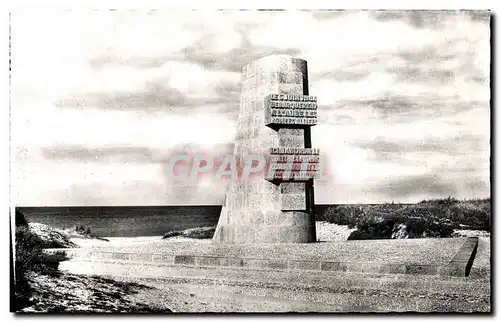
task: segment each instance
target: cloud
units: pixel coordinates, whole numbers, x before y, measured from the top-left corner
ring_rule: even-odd
[[[438,11],[417,10],[413,11],[377,11],[371,12],[374,18],[382,21],[399,20],[403,21],[413,27],[420,28],[436,28],[443,27],[443,23],[448,17],[456,15],[453,11]]]
[[[96,108],[106,110],[116,110],[148,112],[167,112],[179,114],[194,113],[194,110],[202,109],[206,106],[212,106],[211,112],[225,113],[234,118],[238,110],[239,102],[239,96],[237,93],[240,87],[239,81],[234,81],[230,79],[223,79],[218,82],[214,82],[206,84],[205,89],[200,89],[188,83],[186,88],[181,90],[171,85],[172,81],[168,76],[147,81],[140,87],[133,90],[107,91],[76,93],[64,98],[55,101],[54,105],[61,108],[76,108],[81,109]],[[173,83],[182,89],[182,84],[180,84],[174,80]]]
[[[355,82],[363,79],[369,76],[370,72],[365,69],[358,69],[358,70],[346,67],[348,68],[341,68],[318,75],[322,78],[329,78],[339,82],[346,81],[350,81]]]
[[[458,191],[456,183],[444,181],[436,175],[429,174],[424,176],[410,176],[403,178],[399,178],[391,179],[386,182],[381,183],[371,188],[372,191],[383,195],[388,199],[393,198],[399,199],[404,198],[414,195],[421,195],[428,194],[437,197],[456,196]]]
[[[442,138],[436,137],[424,138],[421,140],[389,140],[382,137],[378,137],[373,140],[360,141],[349,143],[353,146],[368,151],[369,155],[368,160],[376,162],[385,162],[394,164],[418,165],[421,167],[431,169],[434,173],[451,172],[459,173],[468,172],[475,172],[475,174],[480,174],[487,169],[483,166],[488,163],[489,146],[483,136],[475,135],[458,135],[455,137],[448,137]]]
[[[475,152],[471,147],[479,148],[479,144],[484,143],[483,137],[477,136],[462,136],[450,139],[446,138],[435,138],[427,139],[417,142],[411,142],[399,140],[397,141],[392,141],[385,139],[382,137],[378,137],[372,140],[361,142],[352,142],[351,144],[363,149],[369,149],[378,153],[391,153],[414,152],[432,152],[452,154],[459,154]],[[466,149],[463,148],[464,143],[472,145]]]
[[[90,58],[90,65],[95,68],[102,68],[116,65],[143,68],[156,68],[173,61],[193,63],[199,65],[206,71],[224,71],[240,73],[243,66],[259,58],[269,55],[279,53],[293,55],[297,55],[301,52],[297,48],[291,47],[287,49],[270,46],[254,45],[248,37],[248,29],[254,26],[255,22],[234,21],[242,15],[255,16],[254,12],[220,12],[214,15],[207,14],[208,17],[217,17],[219,23],[208,25],[203,20],[215,21],[207,18],[202,14],[197,14],[193,19],[200,20],[198,24],[190,25],[190,29],[198,31],[200,35],[190,44],[182,47],[175,51],[166,48],[161,52],[150,55],[142,54],[138,55],[131,52],[115,51],[108,49]],[[261,12],[262,15],[273,15],[276,11]],[[161,13],[157,18],[162,17]]]
[[[470,191],[474,193],[480,192],[478,194],[479,196],[484,195],[489,195],[489,192],[491,185],[490,181],[486,181],[479,179],[475,179],[471,180],[467,180],[466,185],[466,191]]]
[[[255,60],[273,54],[285,54],[293,56],[299,55],[300,51],[295,48],[279,48],[271,46],[258,46],[252,45],[247,35],[240,31],[241,38],[239,46],[232,49],[227,52],[215,53],[210,49],[214,40],[214,35],[208,35],[204,36],[192,46],[187,47],[177,54],[176,59],[183,61],[185,60],[200,65],[209,70],[223,70],[241,73],[242,67]]]
[[[55,105],[59,107],[72,107],[79,108],[96,107],[102,109],[134,109],[142,111],[146,109],[165,109],[189,107],[196,106],[196,102],[188,99],[188,97],[178,90],[161,85],[157,83],[147,83],[143,91],[134,93],[123,92],[107,93],[88,93],[83,95],[75,96],[57,101]]]
[[[320,20],[328,20],[344,16],[350,14],[354,11],[346,10],[312,10],[312,15],[315,19]]]
[[[396,200],[406,202],[417,202],[424,199],[440,198],[444,198],[449,196],[459,198],[484,198],[484,196],[488,196],[490,187],[489,180],[479,176],[469,175],[467,180],[460,181],[455,177],[444,174],[427,174],[429,175],[409,176],[402,178],[392,178],[378,181],[369,188],[369,192],[378,195],[387,201]]]
[[[191,115],[186,112],[182,114],[160,112],[156,113],[147,113],[138,110],[132,111],[89,109],[66,109],[33,107],[28,109],[14,111],[12,120],[13,134],[13,145],[19,149],[24,149],[22,158],[35,162],[44,155],[39,155],[39,148],[46,148],[50,149],[64,146],[75,147],[82,147],[90,149],[105,149],[111,147],[134,147],[147,148],[153,151],[167,151],[181,144],[194,144],[209,149],[220,144],[231,143],[235,135],[235,124],[226,116],[220,114],[212,114],[203,109]]]
[[[387,93],[381,94],[379,98],[361,100],[340,100],[332,104],[326,105],[320,105],[319,115],[323,124],[362,124],[366,126],[374,124],[382,124],[386,125],[409,123],[422,123],[422,126],[429,126],[428,122],[433,122],[437,119],[444,125],[452,123],[463,126],[478,122],[483,122],[488,120],[489,103],[481,101],[463,102],[457,99],[446,99],[436,94],[430,93],[419,95],[406,95]],[[462,115],[469,115],[470,119],[466,120]]]
[[[490,10],[463,10],[462,12],[469,16],[470,19],[475,22],[490,23],[491,18],[492,14]]]
[[[89,162],[106,163],[110,164],[115,163],[119,164],[122,163],[153,164],[158,163],[162,164],[166,162],[173,153],[181,153],[192,156],[196,153],[207,153],[214,157],[224,156],[232,154],[234,145],[233,143],[216,144],[211,147],[204,147],[197,144],[188,143],[186,144],[177,144],[166,149],[152,148],[140,146],[119,146],[91,147],[79,145],[61,145],[57,144],[49,147],[41,147],[41,155],[47,160],[56,160],[68,162]],[[21,158],[26,153],[25,149],[18,149],[18,154]]]
[[[101,147],[93,148],[82,146],[60,146],[56,145],[51,147],[43,147],[42,150],[43,157],[50,160],[51,159],[68,161],[91,162],[105,162],[148,163],[152,163],[154,160],[154,153],[151,149],[143,147],[122,147],[118,146],[112,147]]]
[[[373,18],[384,22],[397,20],[398,21],[402,21],[416,28],[444,28],[446,20],[455,19],[460,14],[469,16],[474,21],[478,21],[485,22],[489,20],[490,14],[485,10],[409,10],[399,11],[380,10],[370,12]]]
[[[49,196],[49,198],[45,198],[44,206],[51,206],[55,205],[62,206],[118,206],[123,204],[123,198],[127,198],[131,204],[142,205],[158,205],[159,202],[168,201],[168,197],[165,193],[165,188],[156,183],[141,181],[134,181],[115,185],[106,183],[72,184],[62,192],[57,193],[56,196]],[[141,191],[140,195],[136,191]]]
[[[125,57],[121,56],[117,53],[115,53],[108,51],[104,52],[100,54],[89,58],[89,63],[92,68],[98,69],[103,67],[116,66],[132,66],[136,68],[153,68],[161,66],[167,61],[164,56],[154,56],[150,57],[144,56],[137,56]]]
[[[64,193],[59,193],[57,200],[53,200],[58,203],[56,204],[65,205],[83,206],[100,205],[104,205],[113,204],[109,197],[109,193],[106,193],[106,186],[103,184],[93,184],[89,185],[81,184],[73,184],[65,189]],[[50,203],[43,205],[47,206],[51,205],[50,201],[46,201]]]
[[[151,203],[208,203],[222,201],[224,187],[208,180],[192,186],[179,187],[165,179],[165,158],[173,151],[185,149],[232,153],[239,107],[242,67],[256,58],[275,53],[290,54],[308,61],[310,94],[318,96],[320,124],[313,129],[313,144],[329,156],[334,177],[333,183],[317,187],[318,202],[378,202],[390,199],[415,200],[454,192],[457,196],[488,195],[490,99],[490,36],[488,11],[227,11],[118,10],[114,11],[72,11],[41,14],[35,11],[16,12],[12,20],[12,124],[17,163],[15,169],[19,199],[32,203],[82,202]],[[406,188],[413,179],[423,188],[413,194]],[[406,194],[391,191],[398,183]],[[72,200],[71,194],[83,196]]]
[[[466,104],[459,102],[452,103],[434,94],[429,95],[413,96],[394,95],[386,94],[386,96],[381,98],[355,102],[344,102],[349,106],[358,106],[363,105],[372,109],[378,117],[385,119],[392,118],[399,121],[405,117],[414,121],[430,117],[454,115],[464,110],[470,109],[475,104]]]

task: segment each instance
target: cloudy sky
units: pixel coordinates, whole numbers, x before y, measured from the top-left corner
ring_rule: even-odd
[[[186,149],[203,149],[222,154],[231,154],[239,102],[241,68],[253,60],[274,53],[288,54],[308,61],[310,93],[319,97],[319,125],[313,128],[313,142],[328,158],[332,176],[330,181],[316,186],[316,203],[369,203],[391,201],[411,202],[423,199],[451,196],[460,198],[489,197],[490,115],[489,71],[490,55],[489,15],[485,12],[375,12],[361,11],[331,12],[113,11],[30,11],[23,9],[12,14],[12,87],[13,183],[15,204],[23,206],[62,205],[131,205],[222,204],[224,185],[208,179],[196,184],[173,185],[166,177],[166,160],[171,152]]]

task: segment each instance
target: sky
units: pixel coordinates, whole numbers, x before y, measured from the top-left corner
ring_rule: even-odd
[[[236,134],[242,67],[253,60],[272,54],[286,54],[308,61],[310,94],[318,97],[318,125],[312,128],[312,142],[328,160],[332,180],[316,185],[315,195],[317,204],[347,203],[412,202],[440,197],[481,198],[490,197],[490,42],[489,13],[484,11],[264,11],[84,10],[50,11],[21,9],[11,14],[11,85],[12,183],[14,203],[19,206],[74,206],[223,204],[225,184],[209,178],[195,183],[175,185],[166,177],[166,160],[173,151],[201,149],[220,154],[231,154]]]

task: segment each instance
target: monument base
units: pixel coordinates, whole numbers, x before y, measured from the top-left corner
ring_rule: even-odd
[[[478,242],[477,238],[451,238],[449,239],[411,239],[328,242],[298,244],[212,245],[208,243],[187,242],[183,243],[172,243],[162,240],[146,245],[122,247],[95,247],[61,250],[61,249],[45,250],[52,254],[63,252],[73,261],[136,263],[162,265],[180,265],[194,267],[216,267],[273,270],[296,270],[388,274],[467,276],[473,262]]]

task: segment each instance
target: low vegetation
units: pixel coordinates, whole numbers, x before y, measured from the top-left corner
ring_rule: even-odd
[[[73,248],[78,246],[70,240],[70,236],[63,232],[57,229],[52,228],[51,226],[39,223],[29,223],[27,228],[31,234],[37,237],[41,247],[44,248]]]
[[[491,199],[461,200],[448,198],[435,200],[427,200],[414,204],[402,204],[388,203],[377,205],[336,205],[329,207],[322,213],[317,215],[317,219],[341,225],[347,225],[351,228],[357,228],[348,239],[378,239],[401,238],[444,237],[451,237],[455,229],[461,229],[491,231]]]
[[[15,310],[18,311],[33,304],[32,298],[35,291],[29,282],[31,277],[41,274],[46,275],[52,275],[57,272],[58,262],[48,261],[44,259],[43,249],[44,241],[31,231],[28,225],[16,226],[15,241]]]
[[[32,274],[30,277],[30,284],[33,290],[30,297],[31,301],[29,306],[25,307],[22,311],[26,313],[33,312],[68,312],[91,313],[138,313],[142,312],[153,313],[164,313],[171,312],[170,309],[159,306],[148,304],[135,300],[134,296],[142,291],[148,292],[152,290],[152,287],[147,286],[135,283],[117,281],[110,278],[60,273],[56,273],[52,275],[42,274]]]

